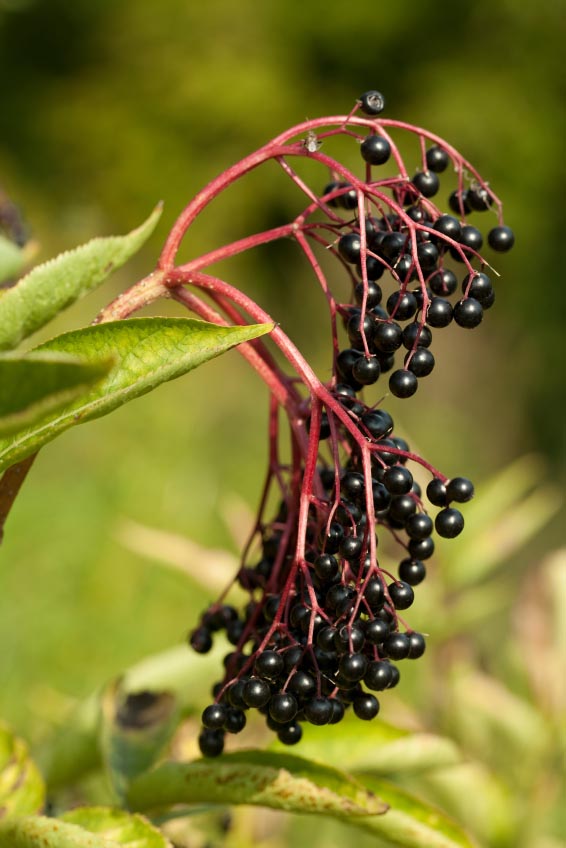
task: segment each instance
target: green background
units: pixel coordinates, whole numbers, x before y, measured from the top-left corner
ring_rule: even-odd
[[[480,171],[504,201],[506,221],[516,232],[515,251],[497,258],[497,304],[473,334],[452,327],[437,340],[437,367],[412,401],[386,403],[413,446],[449,476],[462,474],[480,482],[526,452],[541,456],[540,483],[560,479],[563,460],[561,393],[563,310],[563,116],[561,101],[564,18],[559,2],[486,2],[305,3],[211,0],[207,3],[137,0],[0,0],[0,185],[21,208],[43,260],[96,234],[124,233],[143,220],[158,199],[166,201],[162,221],[148,245],[110,284],[65,314],[49,332],[86,324],[114,293],[150,271],[174,217],[207,180],[290,125],[321,115],[347,113],[360,93],[375,86],[387,96],[386,116],[420,125],[450,140]],[[0,713],[23,731],[39,737],[67,704],[146,654],[179,642],[210,593],[178,572],[123,547],[118,532],[124,518],[187,537],[205,546],[238,551],[226,525],[226,504],[236,496],[255,509],[266,459],[267,392],[234,352],[107,418],[69,433],[42,452],[10,518],[0,558]],[[285,243],[225,265],[225,276],[264,305],[324,374],[330,358],[321,297],[298,253]],[[192,256],[253,231],[284,223],[300,210],[298,192],[271,166],[235,187],[189,234],[183,256]],[[522,575],[559,542],[557,519],[512,564]],[[506,617],[490,620],[487,655],[507,633]],[[418,152],[407,153],[408,170],[418,167]],[[516,579],[508,572],[509,593]]]

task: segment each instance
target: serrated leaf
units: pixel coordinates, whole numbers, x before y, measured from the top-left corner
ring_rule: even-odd
[[[63,353],[79,357],[86,362],[97,362],[113,355],[115,364],[110,373],[86,394],[52,414],[46,415],[32,426],[9,437],[0,439],[0,472],[30,455],[71,426],[101,417],[123,404],[152,390],[160,384],[178,377],[235,346],[264,334],[272,329],[272,324],[223,327],[192,319],[178,318],[145,318],[105,323],[61,335],[38,347],[37,351]]]
[[[52,413],[85,392],[87,388],[108,373],[113,364],[113,358],[97,361],[85,362],[79,358],[60,353],[44,352],[34,352],[26,354],[0,354],[0,437],[29,426],[48,413]]]
[[[4,236],[0,234],[0,283],[17,276],[23,268],[25,263],[25,256],[24,251],[11,241]]]
[[[21,817],[0,823],[0,848],[125,848],[172,848],[171,843],[150,823],[143,816],[109,808],[79,808],[66,814],[60,819],[32,816]]]
[[[348,715],[339,725],[323,727],[306,726],[301,743],[301,755],[314,759],[340,763],[341,767],[350,770],[366,769],[377,775],[413,773],[456,763],[462,759],[462,755],[452,740],[429,733],[407,731],[385,722],[376,720],[364,728],[364,734],[360,733],[359,721]],[[281,743],[275,742],[272,746],[274,750],[283,750]]]
[[[171,693],[150,691],[145,688],[136,692],[125,693],[119,680],[109,686],[103,696],[102,703],[101,749],[104,762],[112,784],[119,798],[123,800],[126,789],[131,780],[151,767],[162,753],[175,732],[179,717],[176,701]]]
[[[166,763],[139,777],[131,785],[128,794],[130,808],[141,810],[158,809],[179,803],[189,804],[207,802],[264,806],[298,813],[331,816],[363,829],[401,848],[471,848],[472,844],[466,834],[439,811],[391,785],[371,776],[358,779],[335,769],[298,757],[259,751],[248,751],[225,755],[216,760],[201,760],[190,763]]]
[[[101,835],[112,840],[114,844],[134,848],[170,848],[171,844],[160,831],[141,815],[128,813],[118,809],[99,807],[82,807],[69,812],[61,817],[63,821],[77,825],[92,833]]]
[[[0,724],[0,820],[14,816],[22,816],[39,811],[43,806],[45,799],[45,790],[43,780],[34,762],[31,758],[26,744],[19,738],[15,736],[7,726]]]
[[[14,348],[24,339],[50,321],[53,317],[99,285],[115,270],[124,264],[143,244],[151,234],[161,214],[161,205],[158,205],[146,221],[139,227],[126,235],[96,238],[83,245],[62,254],[34,268],[0,298],[0,350]]]

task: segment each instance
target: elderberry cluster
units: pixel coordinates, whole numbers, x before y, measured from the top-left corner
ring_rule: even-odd
[[[380,705],[375,693],[397,686],[400,676],[397,661],[420,658],[425,650],[425,636],[408,628],[398,614],[413,605],[414,588],[426,578],[425,562],[434,552],[433,532],[444,538],[455,538],[465,526],[462,513],[450,504],[470,501],[474,491],[471,481],[461,477],[445,482],[433,476],[426,490],[426,499],[440,510],[433,521],[424,508],[421,489],[406,464],[410,446],[393,433],[394,422],[387,411],[362,404],[350,385],[338,384],[333,393],[377,450],[372,461],[371,492],[367,491],[359,454],[353,448],[349,460],[337,469],[321,462],[317,471],[324,492],[310,513],[304,561],[301,568],[293,568],[296,533],[284,534],[290,506],[282,503],[278,515],[262,532],[261,556],[253,566],[242,567],[237,581],[251,596],[241,614],[230,605],[212,605],[190,636],[191,646],[202,654],[211,649],[215,632],[223,630],[235,649],[225,657],[225,677],[213,687],[214,702],[203,711],[199,743],[204,756],[216,756],[223,751],[225,733],[237,733],[245,727],[247,709],[257,708],[283,744],[292,745],[301,740],[303,722],[319,725],[338,723],[350,707],[358,718],[369,721],[378,714]],[[402,550],[396,578],[383,570],[372,557],[367,509],[371,497],[378,532],[382,529]],[[320,437],[328,438],[328,425],[323,416]]]
[[[376,694],[396,686],[400,678],[398,662],[420,658],[426,650],[425,636],[406,624],[401,614],[413,604],[416,587],[424,581],[435,546],[434,534],[450,540],[462,532],[465,520],[458,506],[472,499],[475,488],[465,476],[447,479],[411,451],[406,441],[394,434],[394,420],[386,410],[365,400],[362,391],[390,370],[389,389],[396,397],[409,398],[433,368],[432,331],[452,323],[469,329],[478,325],[494,301],[494,289],[479,252],[484,240],[479,229],[466,223],[467,214],[489,210],[495,199],[483,181],[462,187],[462,161],[455,152],[434,144],[423,152],[425,166],[409,180],[405,174],[375,182],[371,169],[399,156],[377,120],[368,135],[359,141],[367,178],[354,184],[333,178],[318,201],[317,210],[330,213],[316,237],[334,251],[351,274],[353,296],[348,304],[337,304],[329,291],[329,302],[342,317],[350,346],[340,349],[333,328],[334,358],[332,378],[317,395],[315,389],[290,418],[295,441],[293,464],[270,469],[282,495],[276,516],[264,521],[264,497],[255,532],[256,546],[248,550],[236,579],[249,598],[242,611],[221,601],[209,607],[188,639],[199,654],[210,651],[216,633],[222,631],[233,648],[224,658],[224,676],[212,687],[213,702],[203,711],[199,745],[204,756],[217,756],[223,751],[226,733],[238,733],[245,727],[249,708],[258,710],[283,744],[292,745],[301,740],[303,723],[321,725],[338,723],[350,708],[359,719],[372,720],[381,708]],[[452,160],[460,171],[459,188],[448,198],[452,214],[443,214],[431,200],[439,188],[439,176]],[[501,224],[488,231],[488,244],[497,251],[507,251],[513,244],[513,232]],[[370,91],[359,97],[358,107],[372,118],[381,112],[385,104],[380,92]],[[424,493],[408,465],[421,464],[432,474]],[[397,560],[396,575],[378,563],[377,549]],[[384,298],[382,286],[384,276],[393,281],[393,291]],[[460,283],[449,261],[465,266]],[[403,348],[403,367],[395,369],[395,354]],[[316,157],[319,143],[315,139],[306,150]]]

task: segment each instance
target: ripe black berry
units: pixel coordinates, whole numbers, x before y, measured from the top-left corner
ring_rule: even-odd
[[[287,745],[293,745],[298,743],[302,737],[302,726],[297,722],[293,722],[282,727],[277,733],[278,738],[281,743]]]
[[[202,714],[202,724],[207,728],[213,730],[217,730],[223,727],[225,721],[227,716],[227,707],[223,704],[217,703],[219,704],[211,704],[210,706],[206,707]]]
[[[378,381],[381,372],[381,368],[378,360],[375,356],[371,357],[362,356],[355,363],[352,370],[352,375],[356,381],[362,385],[371,385]]]
[[[460,238],[460,244],[473,250],[478,251],[480,250],[483,244],[483,238],[480,231],[475,227],[468,225],[462,227]],[[460,261],[461,258],[454,248],[453,250],[452,256]]]
[[[385,106],[385,101],[383,95],[379,92],[375,90],[371,90],[366,92],[365,92],[360,96],[358,101],[360,108],[365,114],[373,116],[382,112]]]
[[[366,622],[365,629],[365,637],[367,641],[374,645],[380,645],[389,634],[389,625],[383,620],[377,618]]]
[[[383,661],[374,661],[368,664],[368,668],[364,677],[364,682],[368,689],[375,691],[382,691],[388,687],[392,679],[391,670],[391,665]]]
[[[442,328],[447,326],[451,323],[453,316],[453,310],[451,304],[443,298],[439,297],[433,297],[429,304],[426,316],[426,321],[431,327]]]
[[[492,249],[498,252],[507,252],[513,247],[515,239],[513,231],[509,227],[503,226],[499,226],[490,230],[488,234],[488,243]]]
[[[252,678],[246,682],[242,693],[245,704],[249,707],[253,707],[258,708],[264,706],[269,702],[271,695],[271,691],[268,683],[263,680]]]
[[[389,585],[388,589],[390,597],[396,609],[401,610],[409,608],[412,604],[414,600],[414,592],[411,586],[403,581],[400,581]]]
[[[402,330],[398,323],[390,321],[380,323],[376,325],[373,335],[373,342],[376,348],[385,353],[391,353],[398,349],[402,343]]]
[[[433,225],[433,231],[440,234],[448,237],[456,241],[459,241],[461,234],[461,225],[457,218],[453,216],[445,214],[437,218]],[[436,239],[437,245],[442,245],[442,239]],[[434,233],[430,232],[430,237],[434,238]]]
[[[370,135],[364,139],[360,148],[363,159],[368,163],[374,165],[384,164],[389,159],[391,152],[391,148],[389,142],[381,136],[377,135]]]
[[[353,710],[357,717],[363,720],[371,720],[378,714],[380,705],[376,697],[370,694],[364,693],[355,697],[353,703]]]
[[[410,517],[405,524],[405,530],[411,539],[421,540],[427,538],[431,535],[433,528],[433,523],[431,518],[424,513],[417,513]]]
[[[385,600],[385,596],[383,584],[378,577],[375,577],[370,579],[366,585],[364,592],[364,597],[367,603],[373,611],[379,610],[383,605]],[[367,625],[366,627],[366,638],[367,636]]]
[[[398,466],[393,466],[387,469],[384,474],[383,483],[389,492],[394,495],[406,494],[411,491],[413,483],[413,477],[410,471],[399,464]]]
[[[364,654],[358,653],[343,655],[339,664],[339,671],[344,680],[351,682],[356,682],[362,679],[367,669],[368,661]]]
[[[331,714],[329,721],[329,724],[335,724],[340,722],[344,716],[345,711],[344,704],[339,700],[335,698],[330,699],[332,709]]]
[[[427,498],[433,505],[442,507],[447,505],[448,501],[447,502],[446,488],[445,484],[438,478],[433,478],[429,483],[426,490]]]
[[[339,574],[339,566],[338,562],[334,556],[330,554],[321,554],[315,559],[314,568],[315,573],[320,580],[325,581],[334,579]]]
[[[315,697],[306,702],[304,709],[305,718],[312,724],[317,725],[323,725],[329,722],[332,712],[332,704],[329,698],[321,697]]]
[[[426,151],[426,163],[428,170],[436,173],[440,173],[446,170],[447,167],[450,160],[448,153],[442,148],[437,145],[435,145]]]
[[[413,176],[412,183],[415,187],[424,197],[428,198],[433,196],[437,193],[440,184],[437,175],[431,170],[418,172]]]
[[[431,351],[426,348],[418,346],[409,360],[409,355],[407,355],[405,363],[407,369],[411,371],[415,376],[420,377],[428,376],[434,368],[435,363],[435,359]]]
[[[264,650],[256,659],[254,665],[254,672],[258,677],[269,680],[275,680],[284,669],[284,662],[282,656],[273,650]]]
[[[459,535],[463,529],[464,525],[464,519],[462,515],[458,510],[451,508],[445,508],[438,513],[435,520],[435,528],[439,536],[446,538],[453,538]]]
[[[468,199],[468,189],[464,189],[461,191],[453,191],[448,200],[450,209],[461,217],[463,217],[472,211]]]
[[[286,693],[281,693],[273,695],[269,704],[269,714],[274,721],[281,723],[286,723],[292,721],[296,716],[298,709],[297,701],[293,695]]]
[[[368,279],[366,306],[369,310],[380,304],[382,299],[382,290],[380,285],[373,279]],[[361,305],[363,299],[364,289],[363,281],[356,285],[355,292],[356,301]]]
[[[418,387],[418,381],[416,375],[409,371],[400,369],[394,372],[389,379],[389,387],[392,394],[399,398],[407,398],[415,394]]]
[[[427,560],[433,555],[435,547],[434,540],[430,537],[420,540],[409,540],[408,549],[410,556],[414,559]]]
[[[191,646],[197,653],[204,654],[211,650],[213,643],[212,637],[210,632],[207,628],[199,627],[192,631],[189,638],[190,644]]]
[[[493,198],[489,191],[486,188],[479,185],[473,185],[468,191],[467,199],[471,208],[476,211],[485,211],[491,207],[493,203]]]
[[[483,318],[483,309],[480,303],[472,297],[468,297],[459,301],[456,304],[453,312],[454,320],[459,326],[470,329],[474,328],[480,324]]]
[[[338,240],[338,250],[341,256],[348,262],[354,264],[359,260],[361,248],[361,238],[359,234],[355,233],[346,233]]]
[[[389,635],[383,644],[384,649],[390,658],[398,660],[404,659],[408,656],[410,649],[410,641],[409,636],[405,633],[397,632]]]
[[[226,720],[224,724],[224,729],[231,734],[236,734],[242,731],[246,725],[247,720],[245,714],[242,709],[229,708],[228,710]]]
[[[413,659],[419,658],[424,654],[426,647],[425,639],[421,633],[413,632],[409,634],[409,640],[410,644],[409,649],[408,658]]]
[[[442,269],[433,274],[429,279],[428,283],[433,294],[445,297],[453,294],[457,287],[458,283],[456,276],[450,269]]]
[[[216,730],[204,729],[200,734],[198,739],[199,747],[204,757],[214,757],[218,756],[222,753],[224,746],[224,735],[222,731]]]
[[[363,539],[356,536],[348,536],[342,540],[339,551],[342,557],[347,560],[353,560],[360,556],[363,545]]]
[[[469,479],[461,477],[454,477],[446,485],[446,493],[448,501],[454,501],[462,503],[467,502],[472,499],[474,492],[474,488],[473,484]]]
[[[393,429],[394,423],[392,418],[387,411],[380,409],[377,409],[366,412],[362,417],[362,422],[364,426],[374,438],[379,439],[389,434]]]
[[[301,698],[307,698],[316,692],[316,683],[313,677],[305,671],[297,670],[291,679],[288,688],[293,694]]]
[[[417,344],[421,348],[428,348],[432,341],[432,334],[430,330],[426,325],[422,325],[417,321],[407,325],[403,330],[402,338],[404,347],[411,351]]]
[[[426,568],[423,561],[406,558],[399,565],[399,578],[413,587],[421,583],[426,577]]]

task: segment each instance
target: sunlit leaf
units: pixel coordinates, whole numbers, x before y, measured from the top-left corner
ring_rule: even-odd
[[[0,724],[0,820],[14,816],[22,816],[40,811],[45,801],[45,790],[43,780],[34,762],[30,757],[27,746],[21,739],[15,736],[7,726]]]
[[[164,837],[162,833],[142,816],[138,814],[131,814],[118,809],[99,807],[82,807],[68,812],[61,817],[63,821],[77,825],[94,834],[98,834],[111,839],[116,845],[134,848],[170,848],[171,843]]]
[[[25,254],[23,250],[0,233],[0,283],[17,276],[23,268],[25,263]]]
[[[25,338],[50,321],[53,317],[99,285],[115,270],[125,263],[143,245],[154,229],[161,213],[160,204],[142,225],[126,235],[96,238],[81,246],[66,252],[34,268],[0,298],[0,349],[14,348]]]
[[[89,386],[97,381],[109,371],[113,363],[113,359],[85,362],[79,358],[60,353],[40,352],[34,352],[26,354],[0,354],[0,436],[9,434],[29,426],[35,421],[47,414],[54,412],[85,392]]]
[[[112,356],[115,364],[108,375],[86,394],[52,414],[46,415],[30,427],[0,440],[0,471],[27,457],[71,426],[89,421],[107,414],[123,404],[152,390],[162,383],[176,378],[237,345],[270,331],[273,325],[256,325],[225,327],[185,318],[149,318],[112,322],[89,327],[59,336],[40,346],[37,351],[62,353],[79,357],[86,362],[97,362]]]

